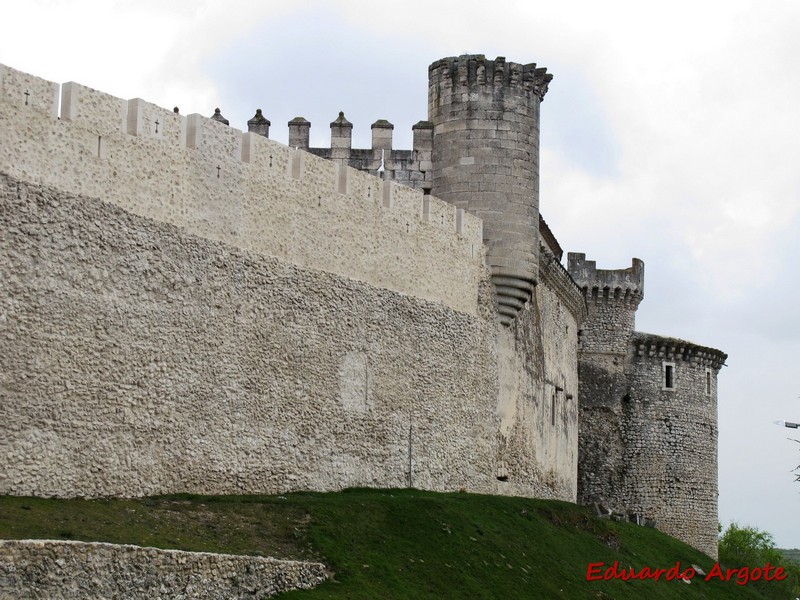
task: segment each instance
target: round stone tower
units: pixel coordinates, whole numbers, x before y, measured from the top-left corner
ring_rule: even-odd
[[[616,497],[621,506],[654,522],[659,529],[694,546],[713,557],[717,557],[718,514],[717,509],[718,487],[717,449],[718,439],[717,412],[717,376],[727,357],[723,352],[683,340],[636,332],[632,338],[628,369],[629,392],[623,401],[625,448],[623,459],[625,475],[623,485]]]
[[[429,119],[434,125],[432,194],[483,219],[487,258],[496,292],[500,321],[508,326],[531,295],[538,275],[539,108],[552,76],[534,64],[525,65],[507,62],[502,56],[490,61],[482,55],[463,55],[439,60],[429,67]]]
[[[716,558],[717,547],[717,375],[727,356],[723,352],[684,341],[635,331],[635,313],[644,293],[644,262],[634,258],[628,269],[600,270],[581,253],[568,254],[568,272],[583,291],[588,315],[579,334],[579,393],[578,503],[595,504],[626,513],[630,519],[654,523],[659,529],[690,544]]]

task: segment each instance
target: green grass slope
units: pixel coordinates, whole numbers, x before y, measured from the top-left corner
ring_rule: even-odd
[[[738,585],[733,581],[707,581],[699,574],[688,584],[678,580],[586,581],[589,563],[619,564],[621,568],[670,568],[680,562],[681,570],[695,564],[709,574],[715,561],[690,547],[652,529],[597,519],[584,508],[561,502],[464,494],[442,494],[412,490],[377,490],[355,489],[337,493],[300,493],[277,496],[218,497],[177,496],[127,500],[56,500],[0,496],[0,539],[48,538],[135,544],[154,547],[323,560],[334,572],[334,579],[311,591],[287,593],[280,598],[361,598],[365,599],[476,598],[592,599],[763,598],[751,585]]]

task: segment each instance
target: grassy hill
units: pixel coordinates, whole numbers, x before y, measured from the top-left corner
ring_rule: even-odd
[[[680,561],[681,571],[693,564],[710,573],[715,561],[686,545],[653,529],[596,519],[584,508],[562,502],[462,494],[441,494],[411,490],[377,490],[355,489],[337,493],[300,493],[277,496],[211,497],[183,495],[132,500],[59,500],[0,496],[0,539],[48,538],[127,543],[154,547],[322,560],[333,570],[335,579],[312,591],[286,593],[281,598],[354,598],[375,599],[464,598],[619,599],[764,598],[753,586],[715,580],[706,582],[701,574],[690,581],[586,581],[589,563],[619,564],[621,568],[670,568]]]

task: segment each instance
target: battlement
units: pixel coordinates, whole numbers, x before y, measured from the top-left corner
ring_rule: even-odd
[[[432,170],[431,155],[433,143],[433,124],[427,121],[420,121],[412,127],[413,137],[412,150],[393,149],[393,135],[394,125],[386,119],[380,119],[371,125],[372,135],[372,143],[369,149],[352,149],[352,136],[353,124],[345,118],[344,112],[340,111],[339,115],[331,124],[331,143],[329,147],[310,147],[310,134],[311,122],[300,116],[296,117],[288,122],[290,147],[308,151],[316,155],[386,179],[396,180],[410,187],[429,190]],[[248,123],[248,131],[269,137],[270,121],[264,117],[259,108],[254,116]],[[422,185],[425,180],[428,184]]]
[[[588,304],[610,304],[623,306],[635,310],[644,297],[644,263],[639,259],[633,258],[631,267],[625,269],[607,270],[596,268],[596,261],[588,261],[584,253],[568,253],[568,272],[583,291]]]
[[[684,340],[639,332],[635,332],[632,339],[632,344],[636,356],[675,362],[682,361],[698,366],[711,368],[717,371],[723,366],[728,354],[716,349],[699,345]]]
[[[568,272],[582,292],[587,308],[588,316],[580,332],[579,349],[583,354],[608,354],[620,356],[627,355],[630,336],[635,330],[635,312],[643,298],[644,282],[644,264],[640,259],[632,258],[632,266],[626,269],[607,270],[597,269],[595,261],[586,260],[586,255],[582,253],[568,253]]]
[[[485,88],[500,93],[503,88],[515,87],[537,96],[540,101],[544,98],[553,76],[547,72],[547,68],[537,68],[536,63],[520,64],[506,61],[505,57],[498,57],[493,60],[487,60],[485,55],[478,54],[444,58],[433,63],[429,68],[429,79],[438,81],[442,85],[448,85],[452,88]]]
[[[58,85],[0,64],[0,170],[16,178],[111,202],[135,214],[182,227],[192,233],[307,267],[339,274],[392,290],[444,304],[461,312],[476,313],[478,284],[485,276],[482,223],[479,218],[439,199],[270,140],[261,132],[245,132],[225,125],[221,114],[211,118],[196,114],[186,116],[139,99],[124,100],[73,82]],[[268,121],[262,114],[255,125],[268,128]],[[61,114],[57,111],[60,90]]]
[[[331,124],[331,143],[329,147],[310,147],[310,136],[311,122],[300,116],[288,121],[289,147],[307,151],[315,155],[387,180],[396,181],[404,185],[429,193],[432,185],[432,170],[433,124],[428,121],[420,121],[412,126],[413,137],[412,150],[393,149],[394,124],[385,119],[380,119],[371,125],[372,143],[369,149],[352,149],[352,136],[353,124],[345,118],[344,112],[340,111],[339,116]],[[249,132],[269,138],[271,122],[264,116],[261,109],[257,109],[256,114],[247,123]],[[211,118],[225,124],[229,123],[217,110]]]
[[[296,146],[318,156],[390,181],[394,181],[412,188],[421,190],[426,194],[431,192],[433,174],[432,152],[433,144],[433,125],[426,121],[421,121],[412,126],[413,136],[412,150],[393,149],[392,141],[394,125],[387,120],[380,119],[371,125],[372,135],[372,144],[370,149],[352,149],[352,125],[341,111],[338,118],[331,123],[331,145],[327,148],[309,148],[309,140],[311,123],[303,118],[298,117],[289,122],[291,147],[293,141],[297,142]]]

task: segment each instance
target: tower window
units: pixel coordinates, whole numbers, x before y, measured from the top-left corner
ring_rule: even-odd
[[[553,393],[551,399],[551,425],[553,426],[555,425],[555,421],[556,399],[556,395],[557,394]]]
[[[707,368],[706,373],[706,395],[711,395],[711,372]]]
[[[663,362],[663,385],[662,390],[671,390],[675,389],[675,364],[671,363]]]

